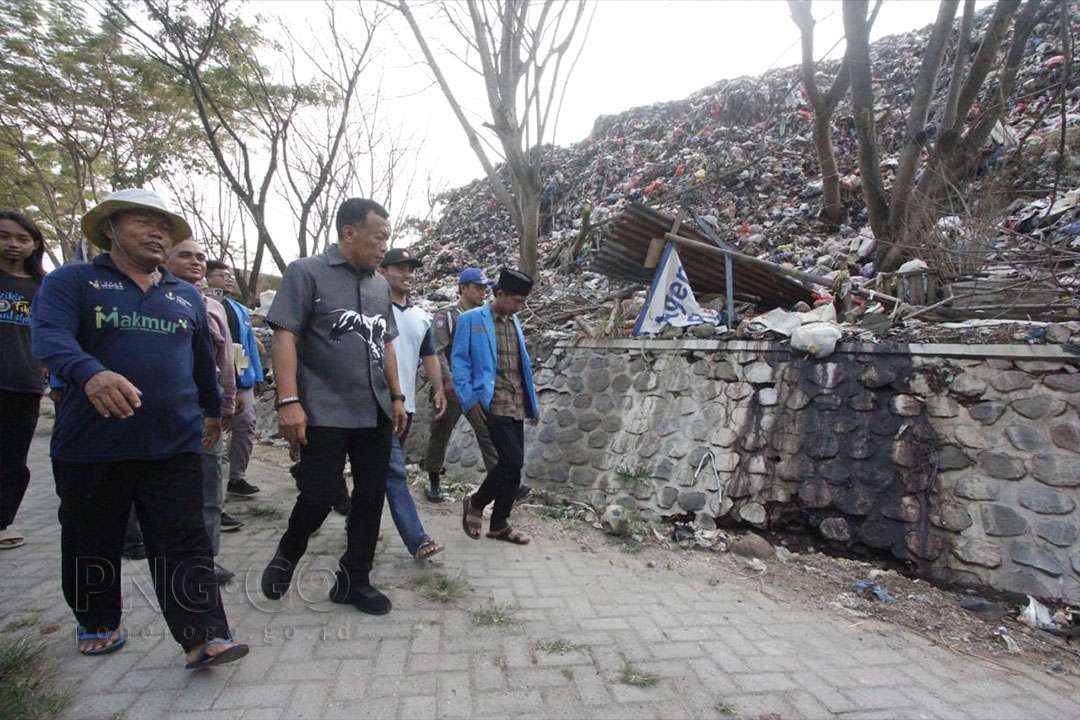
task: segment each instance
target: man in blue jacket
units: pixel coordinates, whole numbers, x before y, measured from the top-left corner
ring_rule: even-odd
[[[509,516],[521,482],[521,473],[524,461],[524,419],[536,424],[539,416],[539,406],[533,382],[530,361],[520,325],[515,315],[521,308],[533,285],[531,277],[519,271],[503,268],[494,289],[495,295],[493,302],[461,314],[454,336],[452,362],[454,385],[461,407],[473,422],[485,424],[497,452],[498,462],[488,473],[482,485],[474,494],[463,499],[463,530],[473,539],[480,538],[483,509],[494,501],[487,537],[517,544],[527,544],[530,538],[509,525]]]
[[[254,333],[249,309],[232,297],[227,297],[223,300],[233,341],[242,347],[242,357],[236,374],[237,398],[237,408],[233,420],[228,452],[229,472],[227,490],[231,495],[249,496],[259,492],[259,488],[246,480],[246,471],[249,464],[254,441],[256,421],[256,388],[262,384],[264,377],[257,340]],[[235,280],[227,265],[221,261],[211,260],[207,262],[206,280],[209,286],[231,294],[236,292]],[[223,515],[223,531],[237,527],[239,523]]]
[[[51,453],[56,491],[60,499],[62,578],[63,593],[76,618],[78,650],[87,656],[117,651],[127,639],[121,628],[121,551],[129,509],[134,505],[145,537],[157,598],[172,635],[185,651],[189,669],[228,662],[244,657],[249,648],[232,640],[213,570],[209,539],[203,521],[200,446],[211,447],[221,435],[220,402],[213,347],[203,299],[195,287],[174,277],[163,265],[170,242],[191,236],[190,226],[151,191],[136,189],[116,191],[82,218],[84,236],[104,250],[92,263],[65,265],[47,276],[34,301],[31,326],[32,352],[65,387],[52,435]]]

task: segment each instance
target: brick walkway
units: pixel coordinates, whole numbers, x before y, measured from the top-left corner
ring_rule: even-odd
[[[1036,670],[1011,672],[931,646],[926,640],[888,625],[788,606],[735,579],[711,588],[701,579],[646,566],[644,560],[607,547],[590,554],[543,522],[532,523],[539,536],[526,548],[464,537],[454,509],[420,508],[430,532],[448,545],[441,568],[421,567],[406,555],[387,514],[375,578],[395,602],[392,614],[375,619],[325,600],[328,576],[342,543],[342,519],[334,514],[312,544],[302,587],[279,603],[258,595],[258,577],[285,520],[253,517],[243,509],[259,505],[289,510],[291,479],[279,468],[254,462],[251,476],[263,489],[257,500],[229,504],[249,525],[223,539],[222,564],[248,577],[226,590],[226,604],[236,636],[253,646],[248,659],[198,674],[183,670],[180,652],[153,607],[145,563],[125,562],[128,645],[115,655],[89,659],[76,655],[70,633],[71,618],[59,591],[57,506],[47,462],[47,437],[40,432],[32,451],[34,479],[19,518],[29,544],[0,556],[0,628],[16,618],[36,617],[40,629],[54,624],[51,649],[79,695],[69,714],[74,718],[243,718],[631,718],[738,717],[751,718],[1080,718],[1077,685]],[[410,585],[415,576],[438,571],[466,577],[473,589],[454,607],[419,598]],[[469,611],[493,603],[516,606],[515,622],[505,629],[474,626]],[[651,688],[626,685],[621,679],[625,663],[659,678]],[[547,653],[536,645],[559,639],[578,647],[563,654]]]

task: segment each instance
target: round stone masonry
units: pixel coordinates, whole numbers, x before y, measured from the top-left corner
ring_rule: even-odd
[[[1048,488],[1038,487],[1025,487],[1018,493],[1018,501],[1021,506],[1040,514],[1065,515],[1071,513],[1076,507],[1075,501],[1068,495]]]
[[[1056,487],[1080,487],[1080,458],[1067,453],[1049,453],[1034,456],[1030,461],[1031,474],[1035,479],[1044,484]]]
[[[1007,590],[1080,598],[1080,400],[1080,374],[1060,362],[1031,367],[1002,360],[916,358],[870,353],[854,356],[841,352],[822,362],[762,351],[714,352],[648,350],[647,361],[640,351],[570,348],[540,370],[544,422],[529,435],[528,476],[575,495],[621,489],[625,501],[662,516],[686,513],[708,516],[703,526],[725,513],[746,525],[764,526],[773,512],[798,505],[820,536],[835,543],[855,543],[929,560],[930,573],[945,578],[963,576]],[[617,467],[644,474],[642,483],[622,483]],[[948,367],[957,374],[950,385],[940,369]],[[919,522],[929,522],[929,534],[916,532]],[[449,457],[464,460],[466,454],[452,449]]]

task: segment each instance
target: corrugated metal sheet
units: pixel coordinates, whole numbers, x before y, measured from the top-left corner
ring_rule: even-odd
[[[591,265],[593,270],[613,278],[649,283],[655,270],[643,268],[650,243],[655,238],[661,238],[672,229],[674,218],[639,204],[630,204],[610,226],[602,238]],[[760,298],[759,307],[765,309],[776,307],[789,308],[800,301],[812,302],[811,293],[798,283],[784,276],[733,258],[734,291],[737,296]],[[722,294],[726,291],[723,257],[710,255],[689,247],[681,246],[677,248],[692,288],[697,295]],[[679,235],[712,245],[717,244],[696,228],[692,220],[683,220]]]

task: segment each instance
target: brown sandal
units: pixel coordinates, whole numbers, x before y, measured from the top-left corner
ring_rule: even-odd
[[[482,511],[478,512],[471,506],[471,495],[467,495],[463,497],[463,513],[462,526],[465,533],[472,539],[479,539],[481,534],[482,522],[483,516]]]
[[[493,539],[504,541],[519,545],[527,545],[531,541],[530,537],[511,527],[507,527],[497,531],[488,531],[487,537]]]
[[[441,545],[434,541],[429,539],[422,544],[415,553],[414,558],[417,560],[425,560],[444,550],[444,546]]]

